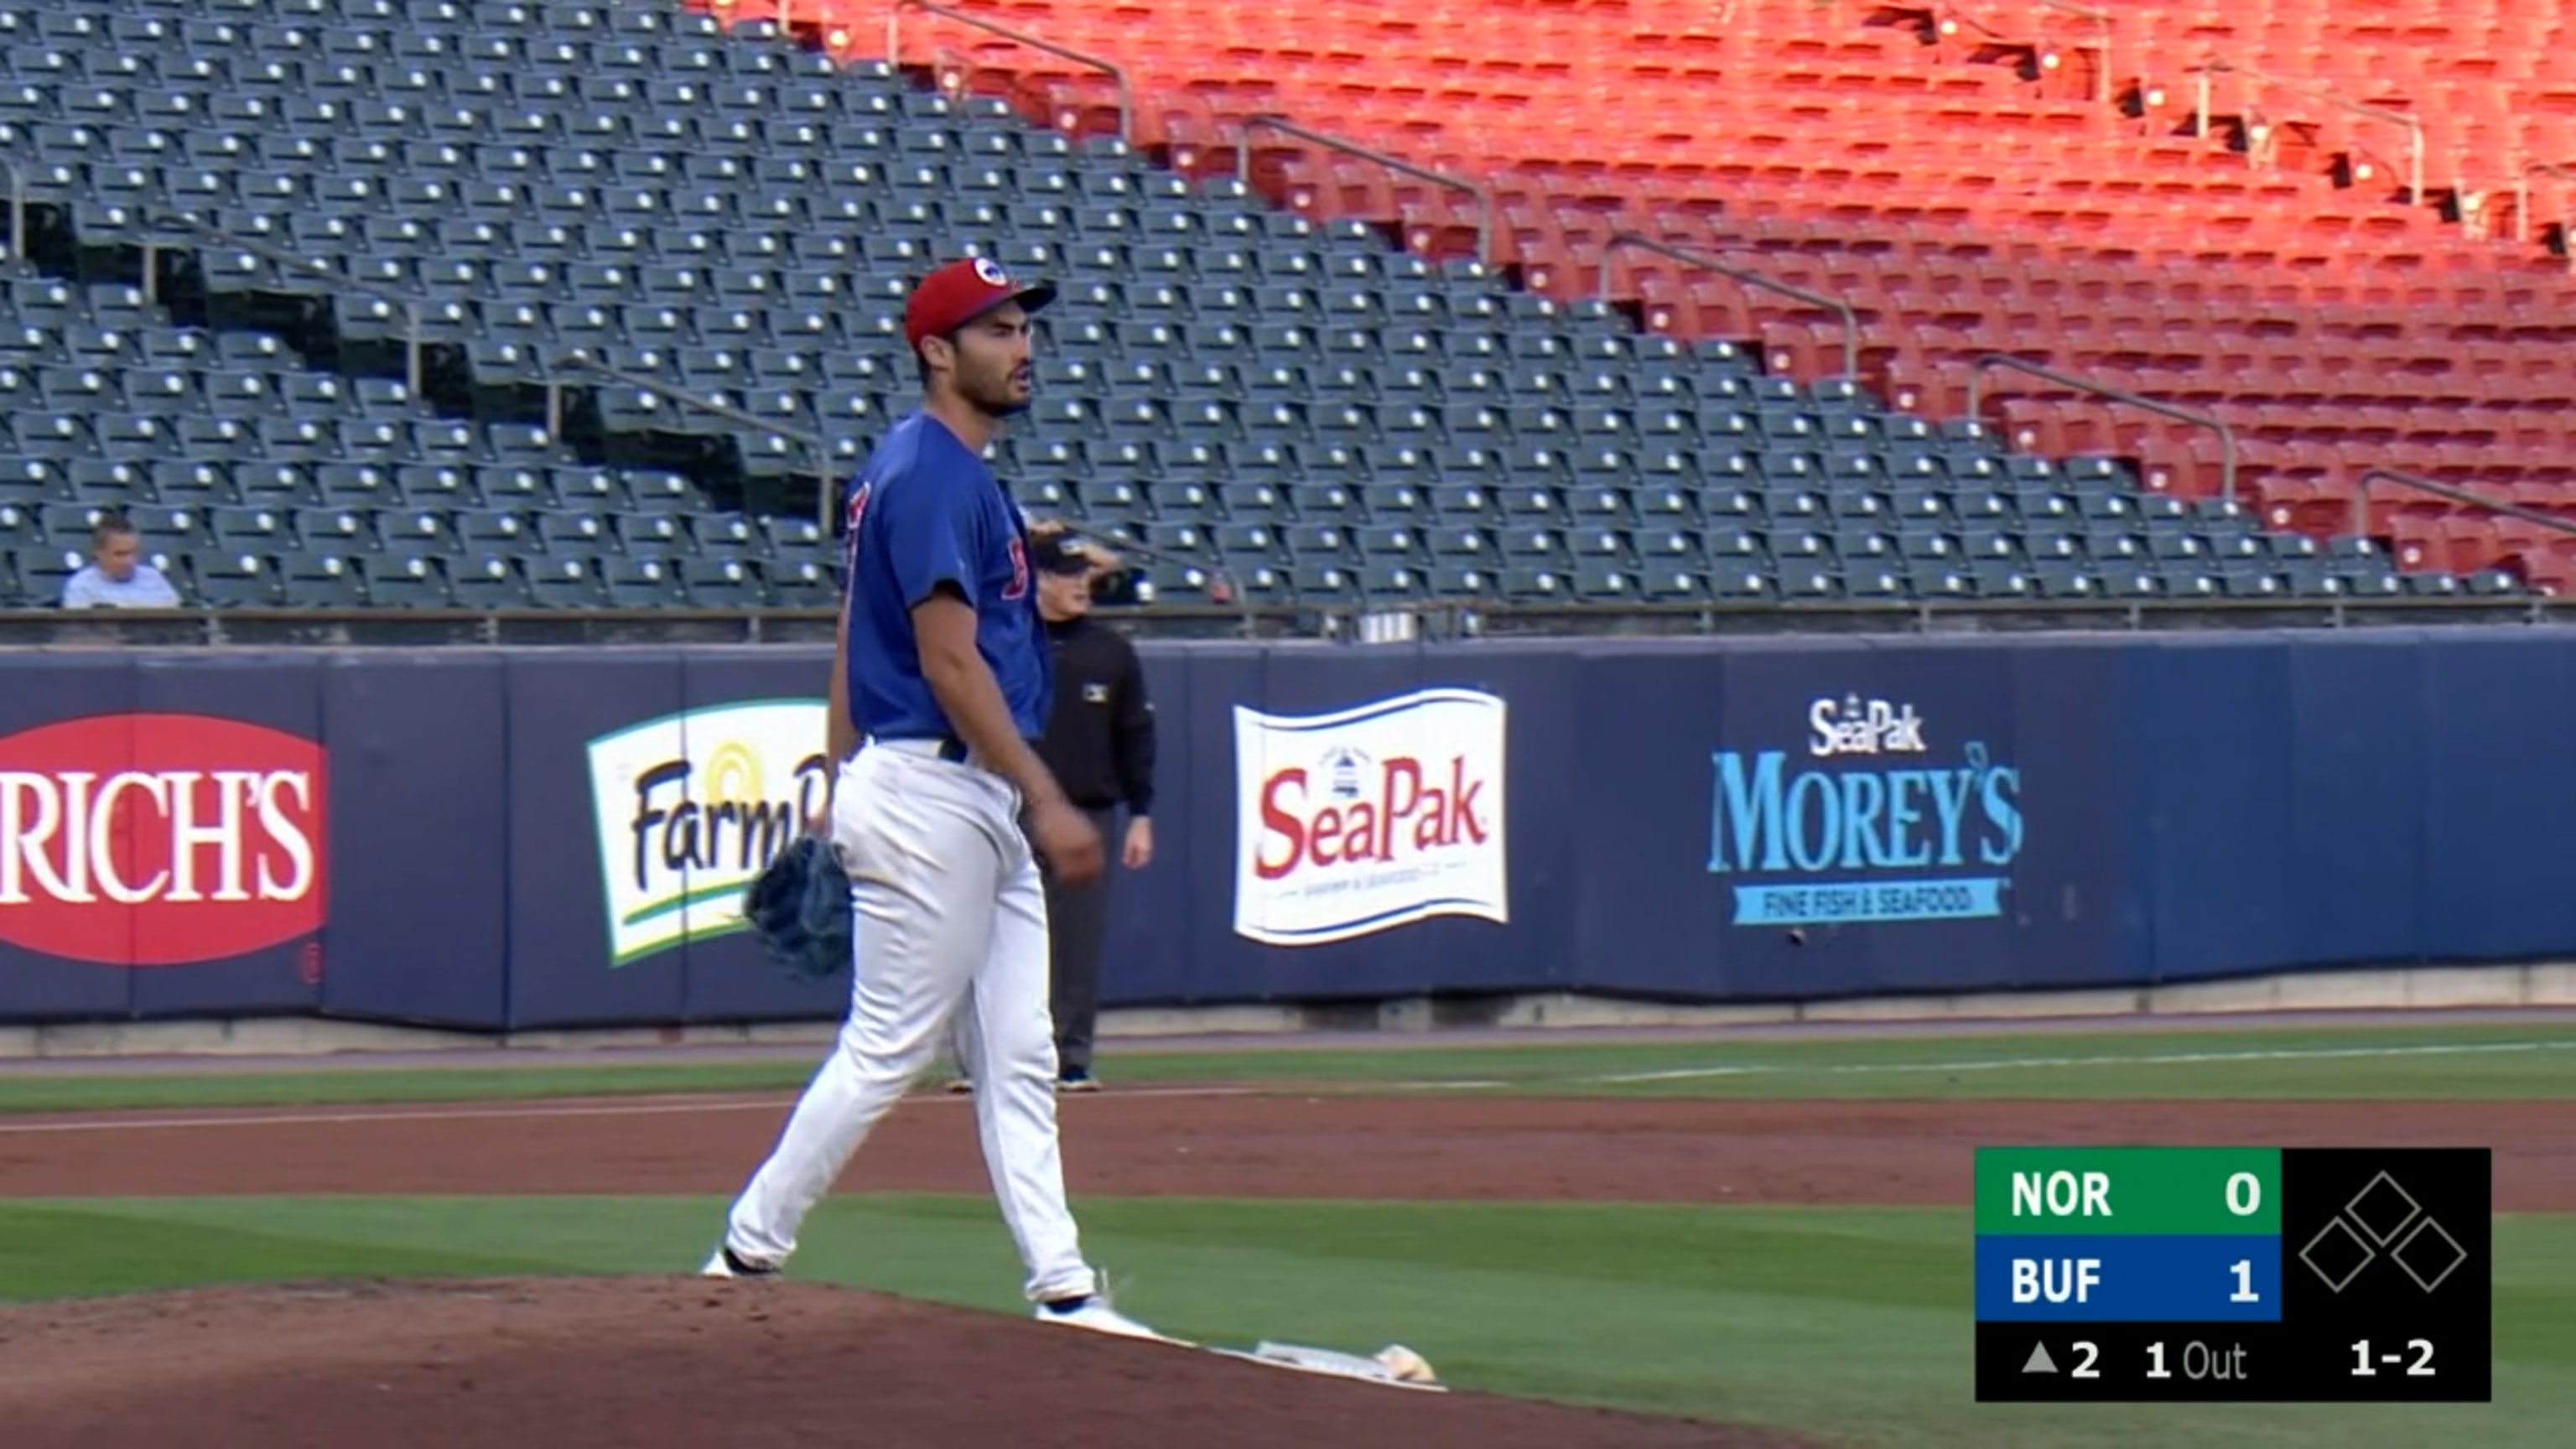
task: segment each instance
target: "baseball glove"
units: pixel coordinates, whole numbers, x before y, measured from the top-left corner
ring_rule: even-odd
[[[747,887],[743,914],[774,963],[799,980],[825,980],[850,964],[852,944],[852,909],[850,883],[830,842],[802,833]]]

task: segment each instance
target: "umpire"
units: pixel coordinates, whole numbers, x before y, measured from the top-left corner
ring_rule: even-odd
[[[1142,869],[1151,860],[1155,719],[1137,653],[1125,636],[1090,617],[1094,581],[1114,569],[1116,563],[1061,524],[1040,524],[1030,536],[1039,575],[1039,607],[1052,646],[1055,684],[1052,711],[1038,751],[1073,803],[1088,815],[1104,841],[1115,838],[1118,808],[1124,804],[1128,818],[1119,855],[1125,869]],[[1111,873],[1105,871],[1084,886],[1066,887],[1049,870],[1044,875],[1051,938],[1052,1008],[1058,1050],[1060,1091],[1096,1091],[1092,1060]]]
[[[1151,860],[1155,718],[1136,651],[1124,636],[1090,617],[1094,581],[1116,569],[1116,562],[1060,522],[1038,522],[1030,529],[1040,611],[1053,650],[1053,705],[1038,752],[1071,801],[1088,816],[1104,841],[1114,838],[1121,805],[1128,816],[1119,858],[1125,869],[1142,869]],[[1051,992],[1060,1092],[1094,1092],[1093,1049],[1112,870],[1081,886],[1066,886],[1041,859],[1051,949]],[[961,1076],[949,1083],[951,1091],[970,1091],[973,1084]]]

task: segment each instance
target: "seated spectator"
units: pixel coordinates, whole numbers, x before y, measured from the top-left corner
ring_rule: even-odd
[[[175,588],[157,568],[140,560],[139,534],[129,521],[112,516],[99,522],[93,536],[92,563],[72,575],[65,583],[62,600],[63,609],[110,608],[177,608],[181,603]]]

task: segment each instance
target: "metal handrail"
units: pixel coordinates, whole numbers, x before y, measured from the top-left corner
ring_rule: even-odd
[[[2098,27],[2100,63],[2096,88],[2098,102],[2109,103],[2113,97],[2113,41],[2114,15],[2107,10],[2076,3],[2072,0],[2030,0],[2040,7],[2059,11],[2092,21]]]
[[[1055,56],[1089,66],[1109,76],[1117,89],[1119,115],[1118,136],[1123,143],[1132,144],[1134,135],[1134,90],[1126,69],[1105,57],[1071,48],[1025,31],[928,0],[897,0],[887,12],[885,50],[889,62],[900,60],[900,19],[907,10],[918,10],[946,18]]]
[[[1494,205],[1490,188],[1472,179],[1423,166],[1349,140],[1304,126],[1275,113],[1258,113],[1241,119],[1241,144],[1238,154],[1238,180],[1249,184],[1252,170],[1252,137],[1257,130],[1274,130],[1329,150],[1347,154],[1413,178],[1466,193],[1475,199],[1478,210],[1477,259],[1490,264],[1493,258]]]
[[[2412,114],[2352,100],[2327,87],[2221,59],[2214,59],[2189,69],[2198,85],[2197,130],[2206,136],[2212,122],[2212,75],[2233,74],[2320,100],[2364,119],[2402,126],[2408,134],[2409,203],[2421,204],[2425,193],[2425,143],[2422,119]]]
[[[2112,59],[2114,15],[2110,11],[2069,0],[2022,0],[2033,7],[2063,12],[2094,23],[2099,32],[2098,49],[2102,59],[2095,89],[2097,102],[2109,103],[2113,98]]]
[[[14,261],[24,261],[26,257],[26,191],[24,174],[13,158],[0,156],[0,172],[7,178],[9,206],[8,237],[9,257]]]
[[[555,437],[564,435],[564,372],[593,373],[681,405],[800,444],[817,460],[812,470],[816,483],[815,520],[829,529],[835,521],[835,479],[829,463],[831,443],[819,433],[767,419],[708,396],[617,367],[580,350],[557,357],[543,370],[548,432]]]
[[[2222,498],[2231,505],[2237,503],[2238,447],[2232,428],[2217,416],[2170,404],[2040,365],[2010,354],[1984,354],[1971,366],[1967,407],[1970,418],[1982,418],[1983,376],[1990,367],[2014,370],[2117,403],[2136,407],[2160,416],[2214,430],[2222,444]]]
[[[1435,625],[1446,611],[1473,613],[1494,638],[1493,623],[1690,621],[1698,627],[1676,631],[1703,638],[1744,622],[1804,630],[1819,620],[1839,620],[1870,631],[1957,632],[1997,621],[2082,620],[2086,628],[2358,628],[2391,622],[2408,627],[2471,627],[2497,619],[2563,627],[2576,621],[2576,602],[2537,593],[2496,595],[2079,598],[2044,599],[1779,600],[1596,603],[1478,602],[1467,606],[1434,601],[1416,611]],[[148,631],[150,643],[222,647],[243,642],[227,625],[292,625],[299,637],[284,647],[335,649],[481,647],[503,642],[504,625],[619,625],[741,623],[747,643],[796,647],[829,638],[822,632],[790,637],[764,624],[829,625],[839,611],[830,607],[696,608],[312,608],[184,606],[178,609],[74,611],[0,603],[0,659],[25,650],[60,648],[69,636],[133,637],[135,626],[194,625],[195,640]],[[344,639],[317,646],[308,637],[314,626],[480,625],[475,640]],[[1215,611],[1175,607],[1135,616],[1149,633],[1158,622],[1206,619]],[[1299,610],[1275,604],[1247,612],[1257,619],[1293,626]],[[1600,637],[1575,629],[1551,632],[1553,637]],[[30,643],[16,631],[33,627],[46,632]]]
[[[2097,21],[2107,25],[2115,18],[2109,10],[2075,3],[2071,0],[2029,0],[2030,3]]]
[[[27,261],[27,217],[28,203],[25,172],[13,157],[0,154],[0,176],[6,179],[9,212],[7,226],[7,254],[12,261]],[[157,245],[146,236],[140,243],[145,251],[143,285],[147,301],[157,302],[154,286],[154,253]]]
[[[2390,468],[2374,467],[2362,473],[2354,484],[2350,536],[2370,538],[2369,517],[2370,484],[2375,481],[2386,481],[2446,499],[2530,522],[2565,535],[2576,536],[2576,521],[2535,510],[2502,498]]]
[[[552,375],[564,371],[588,371],[663,398],[798,443],[816,458],[829,459],[832,442],[819,432],[766,419],[689,390],[623,370],[577,350],[556,360],[547,385],[547,406],[550,426],[560,433],[563,384]],[[1182,567],[1201,569],[1225,585],[1228,598],[1242,617],[1246,638],[1258,633],[1252,606],[1231,572],[1222,565],[1178,555],[1140,542],[1123,538],[1115,541],[1116,549]],[[836,478],[826,463],[817,467],[817,519],[827,530],[836,524]]]
[[[318,280],[329,282],[354,294],[402,304],[406,327],[406,382],[412,396],[419,397],[424,392],[426,370],[423,307],[437,300],[422,289],[363,282],[324,262],[233,233],[185,212],[156,213],[148,222],[144,237],[146,293],[154,288],[153,250],[162,244],[151,237],[148,227],[164,223],[180,226],[217,245],[243,251],[278,266],[300,270]]]
[[[2527,241],[2530,237],[2530,211],[2532,199],[2531,179],[2535,176],[2545,175],[2563,181],[2576,182],[2576,165],[2553,162],[2529,162],[2522,167],[2516,176],[2516,241]]]
[[[1843,328],[1843,378],[1858,377],[1859,329],[1858,312],[1846,302],[1722,262],[1707,255],[1634,232],[1614,232],[1602,249],[1595,292],[1605,297],[1610,292],[1613,256],[1623,247],[1650,251],[1684,264],[1712,271],[1756,289],[1771,292],[1839,314]]]

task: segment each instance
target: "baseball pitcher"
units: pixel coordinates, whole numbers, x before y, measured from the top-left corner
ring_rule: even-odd
[[[827,813],[829,837],[853,884],[853,1003],[835,1046],[731,1212],[723,1240],[702,1271],[713,1278],[774,1275],[795,1249],[800,1225],[869,1133],[931,1059],[949,1023],[978,1083],[973,1109],[998,1205],[1026,1266],[1025,1291],[1040,1319],[1131,1336],[1161,1336],[1113,1310],[1081,1248],[1064,1187],[1056,1112],[1057,1062],[1050,1017],[1048,925],[1035,849],[1066,880],[1092,880],[1103,868],[1103,842],[1033,749],[1048,717],[1053,683],[1049,647],[1039,626],[1024,519],[981,454],[1003,421],[1031,399],[1031,316],[1055,297],[1050,284],[1021,284],[988,259],[944,265],[910,294],[905,325],[924,387],[923,404],[888,431],[847,494],[843,609],[830,696],[829,749],[841,765]]]

